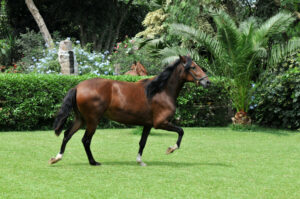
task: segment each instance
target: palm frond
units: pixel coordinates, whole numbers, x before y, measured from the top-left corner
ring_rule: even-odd
[[[202,45],[207,48],[207,49],[213,56],[217,58],[222,57],[223,53],[223,49],[219,41],[211,36],[202,31],[198,30],[195,29],[189,26],[182,24],[172,24],[170,25],[172,33],[176,35],[183,36],[200,43],[200,44],[204,44]]]
[[[286,44],[282,44],[274,45],[273,46],[271,50],[270,55],[268,60],[268,64],[269,66],[273,66],[283,61],[284,58],[290,55],[295,52],[300,51],[300,37],[298,37],[288,41]]]
[[[234,56],[234,52],[237,47],[241,38],[241,35],[234,20],[225,12],[221,10],[216,13],[212,15],[212,16],[217,27],[217,35],[218,39],[222,44],[223,48],[225,48],[228,52],[228,54]]]
[[[167,47],[159,51],[159,53],[163,59],[162,62],[164,64],[168,64],[178,59],[179,55],[187,55],[191,56],[192,59],[196,62],[197,62],[200,60],[198,52],[192,49],[188,49],[183,47]]]
[[[257,40],[258,41],[265,40],[269,38],[269,37],[273,35],[282,33],[287,30],[287,29],[295,20],[295,19],[291,13],[283,12],[281,12],[277,14],[269,19],[263,24],[261,26],[257,31],[255,35]]]
[[[252,35],[253,32],[257,27],[258,26],[257,21],[254,17],[251,17],[241,23],[239,27],[239,31],[243,33],[245,35]]]

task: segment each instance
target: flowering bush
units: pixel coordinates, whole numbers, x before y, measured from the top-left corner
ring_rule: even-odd
[[[98,75],[114,75],[113,70],[111,66],[110,65],[110,56],[108,56],[108,51],[103,52],[105,53],[92,52],[90,53],[83,49],[78,45],[77,45],[73,48],[78,64],[78,70],[79,74],[83,74],[92,73]]]
[[[26,72],[32,72],[45,74],[58,73],[60,72],[60,65],[59,65],[57,52],[58,52],[57,48],[52,48],[54,49],[46,50],[44,48],[43,53],[43,57],[39,59],[33,56],[32,57],[33,64],[28,67]]]
[[[110,65],[110,60],[109,62],[110,57],[108,55],[108,51],[102,53],[90,52],[80,47],[80,42],[77,40],[73,46],[73,50],[76,57],[76,60],[78,64],[78,71],[80,75],[86,74],[90,73],[98,75],[113,75],[113,71]],[[39,59],[33,56],[31,60],[35,63],[28,67],[27,72],[33,72],[45,74],[60,73],[60,65],[58,61],[58,46],[59,42],[56,42],[55,48],[51,49],[43,49],[43,57]]]

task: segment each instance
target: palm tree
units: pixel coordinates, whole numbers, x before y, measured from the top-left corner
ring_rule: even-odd
[[[270,46],[270,37],[284,33],[290,25],[296,19],[289,13],[278,13],[259,26],[256,20],[252,17],[241,23],[238,27],[232,18],[222,10],[212,14],[217,30],[215,37],[204,32],[182,24],[171,24],[172,33],[178,35],[185,37],[194,42],[200,44],[208,50],[213,57],[215,62],[208,70],[213,74],[228,78],[229,85],[228,90],[230,94],[233,105],[237,112],[247,112],[249,107],[250,101],[251,82],[254,74],[259,72],[259,64],[266,63],[269,67],[278,64],[285,57],[291,53],[300,49],[300,38],[295,38],[284,43],[277,43]],[[187,50],[176,47],[169,47],[160,51],[160,54],[164,56],[166,60],[172,60],[173,56]],[[193,56],[196,50],[190,50]]]

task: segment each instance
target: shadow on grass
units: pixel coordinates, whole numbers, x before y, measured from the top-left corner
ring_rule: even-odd
[[[232,131],[240,132],[255,133],[264,133],[276,135],[281,136],[289,136],[293,134],[291,133],[296,133],[298,132],[294,130],[282,129],[266,127],[255,125],[253,125],[246,127],[239,126],[229,125],[229,128],[233,130]]]
[[[176,162],[158,161],[145,161],[145,163],[150,167],[154,166],[158,166],[177,167],[185,167],[204,166],[213,166],[228,167],[232,167],[232,165],[230,165],[222,163],[217,163],[199,162]],[[134,161],[113,161],[109,162],[105,162],[101,163],[104,165],[119,166],[138,166],[138,164]]]
[[[147,167],[153,167],[157,166],[164,167],[168,167],[181,168],[188,167],[203,166],[207,166],[226,167],[233,167],[232,165],[223,163],[205,162],[178,162],[150,161],[144,161],[147,165]],[[71,164],[65,163],[67,164],[58,164],[52,165],[49,167],[58,168],[67,167],[71,166],[82,167],[90,167],[94,168],[98,167],[101,168],[101,166],[130,166],[141,167],[134,161],[104,161],[103,163],[102,161],[100,166],[90,166],[89,163],[85,162],[69,163]]]

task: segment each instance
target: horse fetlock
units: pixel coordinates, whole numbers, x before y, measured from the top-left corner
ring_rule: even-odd
[[[91,164],[90,165],[94,166],[98,166],[102,164],[99,162],[93,161],[89,163]]]
[[[62,160],[62,158],[63,154],[58,153],[55,158],[52,158],[49,160],[49,164],[53,164],[58,162],[58,161]]]
[[[168,147],[167,151],[166,149],[166,154],[168,154],[172,153],[179,148],[177,144],[176,144],[173,146]]]
[[[142,160],[142,156],[139,154],[138,153],[136,160],[137,163],[141,166],[147,166]]]

